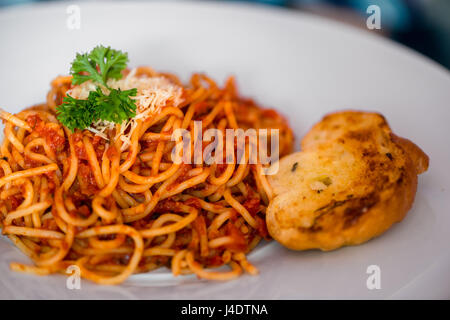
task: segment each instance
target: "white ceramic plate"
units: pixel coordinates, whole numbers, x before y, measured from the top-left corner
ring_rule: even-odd
[[[45,5],[7,9],[0,13],[0,106],[11,112],[44,100],[52,78],[60,74],[66,74],[76,51],[86,51],[100,43],[128,51],[132,66],[150,65],[157,69],[176,73],[186,80],[193,71],[205,71],[221,82],[228,75],[235,74],[242,94],[254,98],[264,106],[274,107],[287,116],[298,138],[327,112],[344,108],[375,110],[384,114],[395,132],[414,141],[431,157],[430,170],[421,176],[414,206],[405,219],[383,235],[363,245],[345,248],[326,253],[317,251],[299,252],[289,251],[274,242],[257,248],[248,258],[260,269],[259,277],[244,276],[234,281],[223,283],[201,281],[191,277],[174,279],[167,270],[135,276],[121,286],[105,287],[82,281],[81,290],[67,290],[65,277],[61,275],[38,277],[10,272],[8,265],[11,261],[28,261],[6,238],[0,239],[0,298],[117,298],[175,299],[382,298],[450,298],[450,210],[450,151],[448,142],[450,114],[450,77],[448,71],[427,59],[398,45],[363,31],[309,15],[262,7],[205,3],[128,3],[124,4],[114,3],[81,3],[81,29],[72,31],[66,27],[67,4]],[[368,265],[379,265],[381,272],[381,290],[368,290],[366,285]]]

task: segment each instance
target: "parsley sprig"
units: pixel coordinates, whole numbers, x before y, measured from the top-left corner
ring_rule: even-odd
[[[94,48],[91,52],[77,55],[71,66],[72,83],[77,85],[89,80],[97,84],[96,90],[90,92],[87,100],[76,99],[68,95],[63,99],[63,103],[57,107],[57,117],[59,121],[73,132],[76,129],[84,129],[90,126],[94,122],[101,120],[117,123],[121,123],[137,115],[135,101],[129,97],[137,95],[137,89],[124,90],[110,88],[107,84],[107,79],[114,79],[119,80],[122,76],[121,71],[125,69],[128,61],[128,57],[126,53],[106,47],[100,45]],[[100,86],[104,87],[110,94],[104,94]]]
[[[76,129],[84,129],[88,127],[94,122],[101,120],[117,123],[121,123],[126,120],[135,116],[136,105],[130,96],[136,96],[137,89],[121,91],[120,89],[112,89],[109,95],[105,95],[99,87],[95,91],[90,92],[87,100],[76,99],[68,95],[63,101],[63,104],[57,107],[58,115],[58,120],[73,132]]]
[[[124,91],[113,89],[108,96],[103,94],[100,88],[95,91],[91,91],[88,100],[92,100],[92,104],[96,106],[94,117],[94,121],[99,120],[103,120],[111,122],[120,123],[124,120],[126,120],[135,116],[136,104],[135,106],[134,100],[130,99],[130,96],[136,96],[137,90],[136,88]]]
[[[96,47],[89,53],[79,54],[78,52],[75,59],[72,63],[71,72],[73,76],[72,84],[80,84],[88,80],[101,84],[107,88],[107,79],[111,78],[116,80],[122,78],[121,71],[126,68],[128,60],[128,55],[118,50],[111,49],[110,47],[105,47],[100,45]]]
[[[63,100],[63,104],[57,107],[57,119],[70,130],[74,132],[76,128],[80,129],[84,129],[90,126],[94,120],[95,106],[91,103],[90,99],[84,100],[76,99],[68,95]]]

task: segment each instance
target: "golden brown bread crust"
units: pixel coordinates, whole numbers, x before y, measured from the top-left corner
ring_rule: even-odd
[[[401,221],[412,206],[417,188],[417,176],[428,168],[428,158],[424,152],[412,142],[394,135],[383,116],[376,113],[345,111],[327,115],[309,131],[302,141],[302,152],[290,155],[280,160],[278,174],[268,177],[276,195],[269,205],[266,217],[268,229],[272,237],[288,248],[299,250],[311,249],[332,250],[342,246],[359,244],[379,235],[391,227],[393,223]]]

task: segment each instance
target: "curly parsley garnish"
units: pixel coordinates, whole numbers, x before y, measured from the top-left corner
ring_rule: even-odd
[[[89,127],[92,123],[94,119],[95,106],[89,100],[82,100],[76,99],[68,95],[68,96],[63,99],[63,104],[62,104],[56,108],[57,112],[57,119],[65,126],[73,132],[76,128],[83,129]]]
[[[122,123],[123,121],[133,117],[136,115],[136,106],[134,100],[130,99],[130,96],[136,96],[138,89],[134,89],[122,91],[119,89],[112,89],[107,97],[98,87],[96,91],[91,91],[88,99],[95,107],[94,121],[101,120],[117,123]]]
[[[91,79],[94,82],[101,84],[106,87],[107,79],[118,79],[122,78],[121,71],[125,69],[128,61],[128,55],[118,50],[111,49],[110,47],[105,47],[100,45],[96,47],[89,53],[79,54],[78,52],[75,59],[72,63],[71,70],[73,77],[72,84],[80,84]]]
[[[91,52],[82,54],[77,54],[75,59],[72,63],[71,72],[73,76],[72,83],[77,85],[89,80],[96,84],[104,87],[110,94],[104,94],[101,88],[97,86],[96,90],[90,92],[87,100],[76,99],[68,95],[63,99],[63,103],[57,107],[57,117],[59,121],[73,132],[76,129],[86,129],[94,122],[100,120],[118,123],[128,120],[136,115],[136,108],[135,101],[129,97],[137,95],[137,89],[126,90],[114,89],[107,86],[107,79],[114,79],[119,80],[122,76],[121,71],[125,69],[128,61],[128,57],[126,53],[106,47],[100,45],[94,48]]]

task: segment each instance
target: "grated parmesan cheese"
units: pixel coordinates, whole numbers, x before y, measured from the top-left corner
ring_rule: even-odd
[[[130,98],[136,101],[136,116],[120,125],[121,131],[115,136],[125,143],[122,144],[122,151],[126,150],[130,144],[131,136],[137,126],[137,120],[140,119],[143,121],[159,113],[170,101],[173,106],[177,107],[181,104],[183,89],[165,77],[159,76],[152,77],[144,76],[136,76],[136,69],[134,69],[124,78],[119,80],[109,79],[107,85],[111,88],[116,89],[127,90],[137,88],[137,95]],[[67,94],[77,99],[87,99],[90,91],[96,90],[96,85],[90,80],[68,90]],[[107,139],[106,131],[114,129],[115,123],[99,120],[91,125],[88,130],[101,137]],[[100,86],[104,93],[108,95],[108,89],[104,87]],[[130,129],[125,135],[125,132],[129,127]]]

